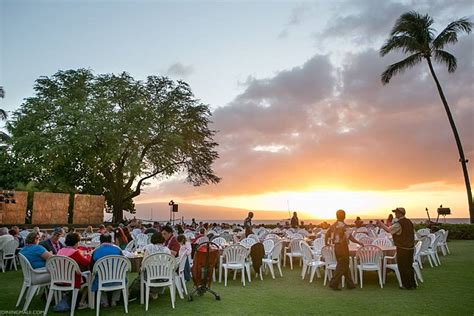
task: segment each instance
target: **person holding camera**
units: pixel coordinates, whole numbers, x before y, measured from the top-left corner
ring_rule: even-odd
[[[392,234],[394,243],[397,250],[397,263],[402,283],[401,289],[408,289],[406,290],[416,289],[416,284],[413,266],[413,257],[415,244],[413,223],[405,217],[406,213],[405,208],[399,207],[392,211],[395,215],[395,219],[390,227],[387,226],[379,220],[376,222],[379,227]]]

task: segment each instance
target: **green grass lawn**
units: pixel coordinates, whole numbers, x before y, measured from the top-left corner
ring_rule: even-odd
[[[268,273],[262,281],[255,279],[244,287],[240,284],[239,275],[235,281],[231,280],[227,287],[217,283],[212,286],[221,296],[221,301],[215,301],[209,293],[201,297],[197,297],[191,302],[177,298],[176,309],[172,310],[168,291],[156,300],[150,301],[149,313],[184,315],[246,315],[299,315],[324,314],[379,315],[383,314],[396,315],[474,315],[474,241],[453,241],[448,243],[452,254],[441,258],[442,266],[433,268],[427,263],[422,271],[425,282],[415,291],[406,291],[400,290],[394,274],[389,272],[387,283],[382,290],[378,285],[376,272],[365,273],[363,289],[333,291],[323,286],[322,279],[315,278],[311,285],[308,280],[301,280],[299,266],[293,270],[286,267],[283,271],[283,278],[277,277],[274,281]],[[21,272],[8,271],[0,274],[0,314],[6,310],[13,310],[19,293],[22,280]],[[144,306],[135,301],[129,304],[129,313],[135,315],[145,314]],[[123,313],[123,305],[113,308],[101,309],[101,315],[117,315]],[[35,296],[29,310],[43,310],[44,305],[39,296]],[[89,310],[76,311],[76,315],[95,315],[95,311]],[[137,274],[131,274],[129,278],[134,278]],[[191,288],[190,282],[187,288]]]

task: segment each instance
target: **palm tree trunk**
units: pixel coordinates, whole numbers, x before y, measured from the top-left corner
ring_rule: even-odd
[[[441,86],[434,71],[433,66],[429,57],[426,57],[429,67],[430,71],[433,77],[437,87],[439,94],[444,106],[446,113],[454,135],[460,158],[459,160],[461,163],[462,168],[467,192],[470,220],[471,224],[474,224],[474,207],[470,183],[467,166],[467,161],[465,158],[463,149],[461,141],[453,118],[449,107]]]

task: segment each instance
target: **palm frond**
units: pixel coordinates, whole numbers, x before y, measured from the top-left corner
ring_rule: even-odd
[[[455,44],[458,40],[458,33],[464,32],[468,34],[472,31],[473,23],[466,18],[462,18],[452,22],[442,31],[438,35],[433,41],[433,49],[443,49],[445,45],[450,44]]]
[[[10,140],[10,136],[7,134],[1,131],[0,132],[0,142],[6,142]]]
[[[8,116],[5,110],[1,109],[0,110],[0,120],[6,120]]]
[[[456,57],[449,53],[445,51],[441,50],[434,50],[433,53],[434,60],[442,64],[446,64],[448,68],[448,72],[452,73],[456,70],[457,66],[457,62]]]
[[[381,48],[379,52],[382,57],[384,56],[393,50],[401,50],[405,53],[413,53],[417,52],[421,50],[419,43],[412,37],[408,35],[396,35],[389,38]]]
[[[389,82],[393,76],[399,73],[403,73],[406,69],[412,67],[421,61],[423,56],[421,52],[412,55],[399,62],[393,64],[387,67],[387,69],[383,72],[381,76],[381,80],[384,85],[389,83]]]

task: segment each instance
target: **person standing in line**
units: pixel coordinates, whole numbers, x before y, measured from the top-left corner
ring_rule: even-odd
[[[329,246],[330,242],[334,247],[335,254],[337,262],[336,270],[329,284],[329,287],[334,290],[340,290],[339,285],[341,282],[342,276],[344,276],[348,289],[354,289],[355,287],[351,275],[349,267],[349,240],[362,246],[365,246],[353,237],[344,221],[346,216],[345,210],[338,210],[336,213],[337,220],[328,230],[325,237],[325,244]]]
[[[291,228],[298,228],[299,226],[299,220],[297,214],[297,212],[294,212],[290,222]]]
[[[388,227],[380,221],[377,221],[377,225],[386,231],[392,234],[394,243],[397,251],[397,263],[402,283],[401,289],[405,289],[409,290],[416,289],[416,284],[413,266],[413,259],[415,243],[414,235],[415,235],[413,223],[405,217],[406,213],[405,208],[399,207],[392,211],[395,215],[392,225]]]
[[[249,227],[253,226],[252,225],[252,221],[254,214],[253,212],[249,212],[247,217],[245,218],[244,223],[244,228]]]

